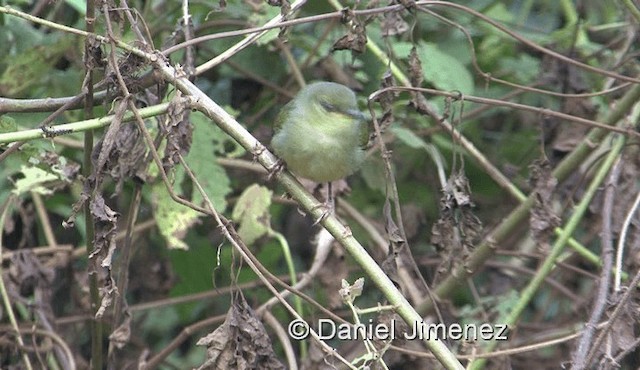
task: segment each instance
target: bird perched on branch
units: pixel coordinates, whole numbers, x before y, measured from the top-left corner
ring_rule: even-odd
[[[320,183],[336,181],[351,174],[359,169],[365,159],[365,150],[369,137],[369,130],[363,114],[358,108],[354,92],[344,85],[330,82],[317,82],[306,86],[287,104],[283,107],[276,120],[275,131],[271,144],[275,152],[286,164],[288,169],[298,176]]]

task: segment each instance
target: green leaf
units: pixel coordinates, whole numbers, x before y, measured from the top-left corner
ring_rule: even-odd
[[[0,115],[0,133],[5,133],[16,132],[18,128],[17,125],[16,120],[11,117],[3,115]]]
[[[157,226],[161,234],[167,242],[168,247],[174,249],[188,249],[188,245],[183,240],[188,230],[198,221],[199,213],[185,206],[178,205],[170,196],[162,182],[157,182],[152,187],[150,192]]]
[[[75,10],[83,16],[86,14],[86,1],[84,0],[65,0],[66,3]]]
[[[52,194],[52,191],[45,186],[46,183],[57,180],[59,176],[36,167],[32,167],[23,165],[21,168],[21,172],[24,177],[15,181],[13,193],[18,195],[33,191],[43,195]]]
[[[527,84],[532,82],[539,76],[540,60],[529,55],[525,54],[521,54],[515,57],[504,57],[499,59],[499,63],[501,70],[503,70],[505,74],[509,74],[513,76],[517,82]]]
[[[239,234],[246,244],[251,244],[261,237],[268,233],[270,229],[270,219],[269,208],[271,204],[272,192],[268,189],[257,184],[253,184],[244,191],[236,203],[232,215],[232,219],[240,224]]]
[[[406,128],[398,126],[392,126],[391,130],[396,138],[401,141],[408,146],[415,149],[427,149],[428,145],[422,138],[418,136],[412,131]]]
[[[439,49],[437,45],[432,43],[420,43],[418,46],[418,54],[421,60],[423,72],[425,79],[439,89],[450,91],[459,91],[465,94],[472,94],[474,90],[474,84],[472,75],[464,65],[457,59]]]
[[[384,194],[387,185],[386,180],[383,159],[379,156],[368,156],[362,166],[360,173],[366,184],[369,188],[381,191]]]
[[[223,167],[216,162],[216,157],[224,152],[230,147],[233,153],[238,151],[238,144],[201,113],[193,112],[190,118],[194,125],[193,141],[190,152],[185,159],[191,169],[196,175],[200,184],[218,212],[223,212],[226,207],[226,196],[231,192],[230,181]],[[197,204],[201,204],[203,199],[200,193],[194,187],[192,201]],[[183,169],[178,167],[179,174],[181,179]]]
[[[267,6],[263,1],[259,10],[252,12],[248,19],[249,23],[257,26],[261,26],[267,23],[272,19],[280,14],[280,7]],[[272,29],[263,36],[257,40],[257,45],[263,45],[268,43],[272,41],[277,38],[279,31],[278,29]]]
[[[52,40],[50,44],[42,45],[37,45],[20,53],[14,55],[10,58],[5,58],[6,68],[0,77],[0,90],[4,91],[7,96],[18,96],[22,94],[33,94],[40,90],[35,87],[40,87],[50,81],[53,67],[66,51],[72,43],[74,39],[62,38],[56,41]]]

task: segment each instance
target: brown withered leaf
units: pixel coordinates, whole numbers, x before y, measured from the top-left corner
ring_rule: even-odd
[[[549,240],[552,235],[555,228],[560,225],[560,218],[554,211],[552,207],[552,197],[557,184],[557,180],[552,174],[552,167],[548,160],[546,159],[536,160],[531,166],[530,183],[533,188],[532,192],[534,196],[534,204],[530,212],[530,227],[532,236],[542,250],[546,250],[549,244]]]
[[[409,57],[409,72],[411,85],[415,87],[421,87],[424,80],[424,76],[422,71],[422,65],[417,52],[417,47],[413,46],[410,52]]]
[[[112,276],[110,266],[107,268],[105,268],[106,276],[104,280],[104,285],[100,288],[101,302],[99,307],[95,315],[95,319],[101,319],[104,315],[106,311],[112,304],[114,300],[118,294],[118,290],[115,281]]]
[[[635,331],[640,318],[640,307],[636,301],[619,302],[621,295],[614,296],[612,304],[607,309],[606,315],[609,320],[614,311],[620,303],[624,305],[621,312],[613,323],[610,332],[612,335],[607,336],[607,346],[600,346],[597,350],[596,356],[594,358],[593,363],[599,363],[601,358],[619,354],[622,352],[627,351],[634,347],[637,336]]]
[[[146,151],[146,147],[137,126],[133,124],[123,124],[122,118],[127,108],[127,104],[123,102],[118,105],[112,122],[104,136],[96,145],[93,150],[92,157],[94,167],[95,187],[99,187],[103,181],[104,175],[110,175],[116,183],[115,194],[118,194],[122,189],[124,182],[129,179],[138,177],[139,171],[143,165],[143,161]]]
[[[94,247],[92,253],[88,256],[91,259],[98,255],[105,257],[113,253],[109,251],[115,248],[115,239],[119,214],[106,205],[103,197],[100,193],[96,193],[90,204],[90,210],[94,224],[95,234],[93,245]],[[104,264],[104,260],[100,260],[100,265]]]
[[[10,292],[16,293],[25,298],[31,296],[37,290],[48,289],[53,281],[56,272],[52,268],[44,266],[38,259],[31,249],[20,249],[13,255],[8,269]]]
[[[367,38],[364,24],[358,21],[351,9],[344,9],[343,14],[342,21],[348,25],[349,29],[346,35],[337,40],[332,47],[331,51],[342,50],[351,50],[357,53],[363,53],[365,50]]]
[[[471,198],[468,180],[461,170],[449,179],[443,193],[440,203],[440,216],[437,222],[432,227],[431,241],[443,260],[438,269],[437,276],[444,272],[451,271],[454,266],[464,263],[466,258],[482,236],[483,226],[481,222],[472,211],[473,205]]]
[[[396,288],[401,289],[402,285],[401,284],[401,280],[398,273],[398,262],[397,264],[398,253],[393,251],[392,248],[389,248],[389,252],[386,257],[381,264],[381,268],[383,271],[396,287]]]
[[[102,299],[101,304],[96,313],[96,318],[100,318],[111,304],[117,292],[116,284],[111,274],[111,266],[112,258],[117,246],[116,242],[117,224],[119,214],[106,205],[102,194],[96,192],[90,202],[90,210],[94,225],[94,231],[93,250],[89,256],[89,265],[88,270],[89,274],[95,274],[102,273],[104,276],[104,285],[101,289]]]
[[[107,62],[102,49],[102,43],[93,35],[89,35],[86,39],[85,45],[84,62],[86,69],[91,70],[97,68],[103,68],[106,66]]]
[[[61,175],[61,179],[69,183],[75,180],[80,171],[80,164],[76,162],[72,161],[65,157],[60,156],[58,153],[51,151],[46,151],[40,154],[40,158],[44,164],[50,166],[53,170],[57,172]]]
[[[409,30],[409,26],[407,22],[401,17],[400,12],[397,11],[393,12],[385,12],[381,23],[382,35],[385,36],[395,36],[403,34]]]
[[[406,242],[403,237],[399,228],[395,222],[391,210],[391,205],[388,197],[385,201],[383,208],[383,212],[385,224],[385,230],[387,234],[389,240],[392,244],[393,249],[397,252],[402,246]]]
[[[403,247],[406,243],[399,228],[395,222],[391,210],[391,205],[388,197],[385,201],[383,208],[383,212],[385,223],[385,229],[389,243],[388,253],[385,259],[382,263],[381,268],[394,284],[396,287],[400,287],[400,279],[398,273],[398,257],[399,257]]]
[[[196,345],[207,347],[207,357],[205,362],[197,369],[201,370],[212,369],[237,369],[241,370],[256,369],[285,369],[273,352],[272,345],[263,325],[257,317],[240,292],[235,292],[232,305],[228,312],[224,323],[213,332],[198,340]]]
[[[121,349],[129,342],[131,333],[131,315],[127,309],[125,312],[125,318],[120,326],[113,331],[109,336],[109,341],[119,349]]]
[[[390,90],[379,95],[377,99],[380,104],[383,113],[382,118],[380,121],[380,127],[382,131],[387,127],[389,127],[394,120],[393,113],[393,105],[396,95],[393,91]],[[389,88],[395,86],[395,81],[393,76],[390,70],[387,70],[382,77],[381,85],[381,89]]]
[[[167,143],[165,151],[165,155],[162,161],[165,172],[171,170],[179,161],[178,154],[185,156],[189,152],[192,142],[193,126],[189,118],[190,110],[185,99],[176,98],[170,104],[167,115],[168,119],[164,123],[160,125],[163,134],[167,135]]]
[[[421,87],[424,81],[424,77],[423,73],[422,64],[417,52],[417,48],[413,46],[410,52],[409,59],[409,72],[411,85],[414,87]],[[410,104],[412,106],[421,114],[428,114],[428,108],[426,100],[422,94],[416,91],[411,91],[412,98]]]
[[[147,60],[133,53],[127,53],[118,60],[118,68],[125,84],[129,89],[131,91],[139,91],[141,87],[140,78],[140,74],[145,71],[145,69],[149,64]],[[110,82],[110,85],[119,86],[119,84],[115,70],[112,69],[111,65],[108,65],[106,77]]]

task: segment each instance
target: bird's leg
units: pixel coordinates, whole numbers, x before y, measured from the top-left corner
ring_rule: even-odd
[[[328,194],[326,200],[327,204],[328,202],[328,207],[330,211],[330,213],[333,213],[335,209],[335,201],[332,189],[332,182],[328,182],[327,184]]]
[[[326,185],[327,193],[323,203],[314,208],[322,208],[322,213],[319,218],[314,221],[313,225],[320,223],[324,219],[335,212],[335,201],[332,192],[332,182],[327,182]]]

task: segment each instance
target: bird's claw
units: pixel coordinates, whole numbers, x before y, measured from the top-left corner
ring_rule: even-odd
[[[315,206],[314,206],[312,210],[321,209],[322,209],[322,212],[320,216],[313,222],[312,226],[314,226],[320,223],[329,216],[333,214],[334,212],[334,208],[331,203],[324,202]]]
[[[271,181],[272,180],[274,176],[283,171],[285,167],[285,163],[282,159],[278,158],[275,164],[268,169],[267,181]]]

